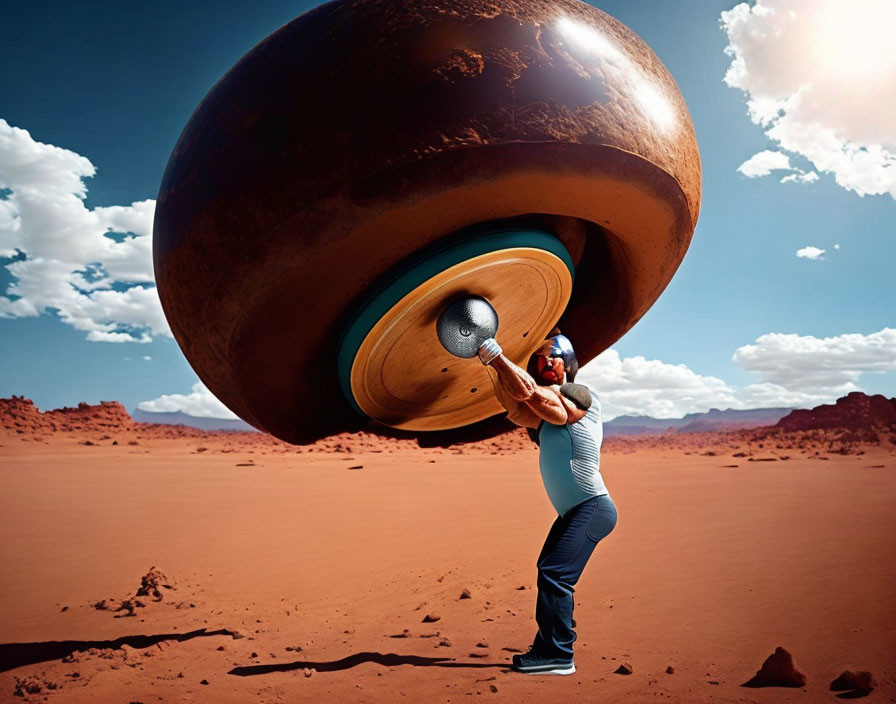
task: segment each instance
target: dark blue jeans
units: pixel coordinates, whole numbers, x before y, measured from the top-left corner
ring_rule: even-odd
[[[558,516],[551,528],[538,560],[538,595],[536,609],[536,619],[539,629],[532,647],[537,651],[549,656],[568,659],[573,655],[573,644],[577,637],[573,629],[574,588],[598,542],[613,530],[617,522],[617,510],[609,494],[590,498],[571,509],[562,517]]]

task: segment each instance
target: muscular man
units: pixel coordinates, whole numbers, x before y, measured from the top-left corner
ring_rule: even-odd
[[[489,371],[499,401],[507,410],[510,421],[527,428],[539,447],[539,462],[542,478],[549,498],[558,513],[538,559],[538,595],[535,615],[538,631],[528,653],[513,656],[513,670],[529,674],[572,674],[575,670],[572,646],[577,637],[573,629],[574,588],[598,542],[612,531],[617,522],[617,511],[600,474],[599,461],[602,432],[599,403],[595,393],[588,386],[572,383],[579,367],[571,344],[565,336],[556,334],[546,340],[530,359],[527,371],[509,362],[493,338],[485,341],[478,351],[479,359],[495,372]]]

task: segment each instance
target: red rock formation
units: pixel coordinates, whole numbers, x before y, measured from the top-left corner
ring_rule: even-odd
[[[92,431],[118,432],[132,430],[135,424],[121,403],[113,401],[103,401],[97,405],[90,405],[82,402],[76,408],[66,407],[45,412],[39,411],[31,399],[14,396],[8,399],[0,399],[0,426],[10,433],[25,434],[35,434],[55,432]]]
[[[861,392],[854,392],[838,399],[835,404],[821,405],[809,410],[795,410],[778,422],[776,427],[789,431],[798,430],[844,428],[859,430],[878,428],[896,428],[896,398],[888,399],[880,394],[869,396]]]
[[[31,400],[23,397],[13,395],[10,399],[0,399],[0,424],[6,431],[23,433],[34,429],[43,423],[40,411],[36,408]]]

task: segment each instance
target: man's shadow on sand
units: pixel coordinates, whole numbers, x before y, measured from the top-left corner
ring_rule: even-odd
[[[41,662],[60,659],[79,651],[86,651],[92,648],[101,649],[119,649],[125,644],[133,648],[142,649],[163,641],[173,640],[179,642],[195,638],[224,635],[238,638],[238,632],[225,629],[209,630],[203,628],[186,633],[172,633],[124,636],[113,640],[76,640],[21,643],[8,643],[0,644],[0,672],[5,672],[12,669]]]
[[[455,668],[505,668],[509,669],[509,665],[502,663],[472,663],[456,662],[453,658],[443,657],[428,657],[412,655],[387,654],[365,651],[348,656],[339,660],[318,662],[314,661],[296,661],[289,663],[285,663],[245,666],[233,668],[227,674],[242,676],[249,676],[300,669],[313,669],[319,672],[328,672],[348,669],[367,662],[372,662],[389,667],[403,665],[444,667]]]

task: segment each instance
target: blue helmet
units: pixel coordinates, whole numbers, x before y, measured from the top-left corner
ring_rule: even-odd
[[[541,354],[555,357],[559,357],[563,359],[567,382],[573,382],[578,370],[578,362],[570,340],[564,334],[556,334],[547,338],[539,348],[535,351],[530,359],[530,373],[532,373],[532,364],[535,356]]]

